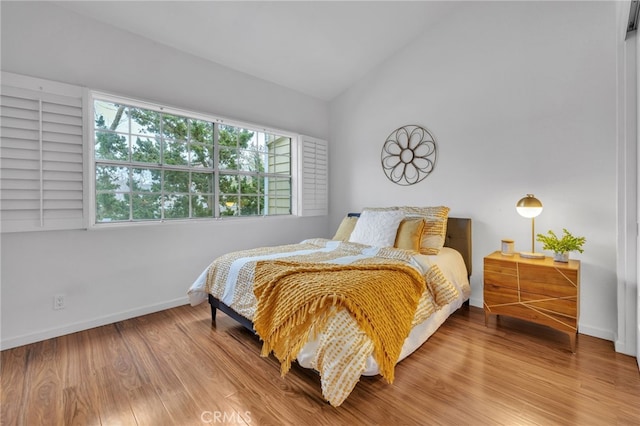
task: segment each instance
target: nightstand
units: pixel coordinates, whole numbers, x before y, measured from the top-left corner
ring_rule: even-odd
[[[509,256],[502,255],[499,250],[484,258],[484,299],[485,325],[487,325],[490,315],[504,315],[542,324],[566,333],[570,338],[571,351],[575,353],[575,348],[579,311],[579,295],[580,261],[570,259],[568,263],[556,262],[550,256],[543,259],[528,259],[516,254]]]

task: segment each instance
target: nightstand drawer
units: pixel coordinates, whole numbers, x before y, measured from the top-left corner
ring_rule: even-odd
[[[549,298],[536,294],[532,294],[521,291],[520,295],[522,303],[531,307],[546,311],[558,313],[560,315],[572,317],[577,317],[577,296],[575,295],[568,298]]]
[[[567,316],[575,318],[577,315],[577,297],[575,294],[568,298],[550,298],[542,295],[523,292],[519,292],[515,289],[488,284],[485,281],[484,300],[486,305],[493,308],[497,305],[515,304],[517,303],[530,306],[545,311],[554,312],[563,316]]]
[[[548,326],[561,331],[575,334],[577,331],[577,323],[576,319],[552,312],[537,310],[525,305],[514,304],[512,305],[501,306],[495,313],[500,315],[504,315],[529,321]]]
[[[512,303],[517,303],[519,299],[519,293],[517,289],[518,288],[514,288],[499,286],[485,281],[484,286],[484,300],[485,304],[490,306],[494,305],[498,305]]]
[[[507,261],[503,261],[491,259],[484,259],[484,282],[504,287],[508,287],[516,289],[518,288],[518,271],[517,264]]]
[[[484,269],[485,273],[489,272],[506,275],[517,277],[518,273],[517,264],[511,261],[505,260],[489,259],[485,258],[484,263]],[[512,257],[507,257],[510,259]]]
[[[553,267],[546,267],[524,264],[519,264],[519,278],[521,291],[536,294],[545,295],[549,297],[560,297],[573,296],[577,294],[577,271],[561,271]]]
[[[503,274],[495,272],[485,270],[484,278],[484,282],[498,286],[511,288],[516,289],[518,288],[518,279],[517,275],[513,275]]]

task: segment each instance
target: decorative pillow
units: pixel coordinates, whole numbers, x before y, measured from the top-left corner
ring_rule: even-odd
[[[420,217],[424,218],[425,225],[422,235],[420,246],[420,253],[430,255],[438,254],[444,245],[446,235],[448,215],[450,210],[447,206],[425,207],[412,207],[404,206],[399,209],[405,213],[407,217]]]
[[[348,217],[348,216],[343,219],[334,236],[332,240],[344,241],[348,241],[351,234],[357,222],[358,217]]]
[[[349,241],[362,244],[379,247],[393,247],[399,226],[405,215],[403,211],[399,210],[387,211],[380,211],[364,210],[361,214],[349,238]]]
[[[421,243],[423,231],[425,226],[425,222],[423,218],[405,218],[400,224],[396,235],[395,246],[397,248],[408,250],[419,251]]]

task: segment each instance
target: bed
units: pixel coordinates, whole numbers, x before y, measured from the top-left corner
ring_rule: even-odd
[[[189,302],[195,306],[208,300],[214,324],[217,310],[222,311],[259,336],[263,343],[262,356],[273,353],[280,362],[283,377],[294,361],[304,368],[314,369],[320,374],[323,397],[333,406],[338,406],[346,399],[362,376],[381,375],[389,382],[393,382],[395,365],[419,348],[451,314],[468,301],[470,294],[469,277],[471,273],[471,219],[448,217],[448,207],[399,207],[363,210],[346,216],[332,239],[316,238],[289,245],[259,248],[229,253],[217,258],[200,275],[188,290]]]

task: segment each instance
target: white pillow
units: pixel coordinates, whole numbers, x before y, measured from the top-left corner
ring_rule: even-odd
[[[394,245],[398,228],[405,215],[403,211],[399,210],[387,211],[380,211],[364,210],[361,214],[349,238],[349,242],[357,243],[379,247],[393,247]]]

